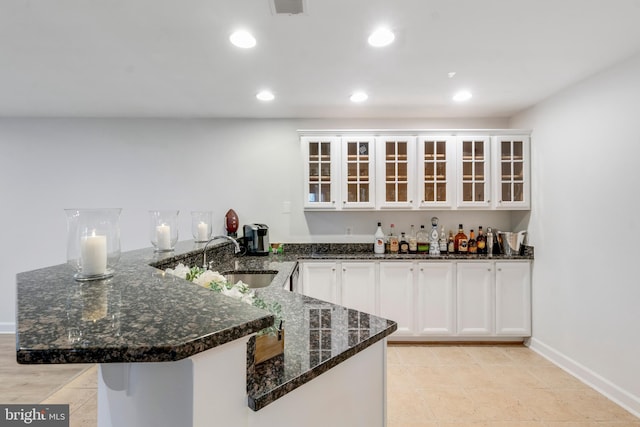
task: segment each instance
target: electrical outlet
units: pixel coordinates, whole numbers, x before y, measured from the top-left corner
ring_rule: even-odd
[[[353,227],[351,226],[347,226],[346,228],[345,235],[347,236],[351,236],[353,233]]]

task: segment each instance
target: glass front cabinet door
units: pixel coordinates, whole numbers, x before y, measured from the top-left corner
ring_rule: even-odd
[[[530,209],[530,186],[529,173],[530,169],[529,160],[529,136],[496,136],[494,139],[494,154],[495,152],[493,180],[494,184],[495,204],[495,209]]]
[[[374,138],[370,137],[350,137],[346,138],[342,138],[342,208],[375,208],[375,155]]]
[[[468,137],[457,137],[457,167],[458,171],[457,182],[457,207],[480,208],[489,208],[491,204],[490,183],[490,136]]]
[[[304,207],[308,209],[335,209],[337,206],[339,146],[339,138],[333,137],[301,137],[305,172],[305,192]]]
[[[415,170],[415,137],[390,137],[376,137],[378,158],[377,163],[377,199],[379,208],[387,208],[410,209],[414,206]]]
[[[445,136],[443,137],[418,137],[418,193],[420,202],[419,206],[425,208],[451,208],[453,204],[455,173],[455,137]]]

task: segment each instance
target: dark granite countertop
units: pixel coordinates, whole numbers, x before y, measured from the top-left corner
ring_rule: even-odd
[[[202,265],[202,245],[180,241],[174,253],[154,254],[151,248],[124,253],[112,279],[81,283],[74,281],[72,269],[65,264],[17,274],[17,358],[19,363],[76,363],[155,362],[178,360],[258,331],[274,323],[269,313],[167,274],[163,270],[181,262],[187,265]],[[234,256],[231,243],[226,242],[212,247],[207,257],[219,272],[269,270],[278,272],[270,286],[256,291],[265,300],[279,302],[282,306],[285,325],[285,353],[256,366],[253,362],[254,337],[248,342],[247,381],[248,404],[254,410],[258,410],[389,335],[398,328],[395,322],[290,292],[282,289],[297,266],[297,254],[289,251],[286,255],[260,257]]]
[[[473,254],[475,255],[449,254],[436,255],[420,254],[375,254],[373,251],[373,244],[361,243],[318,243],[308,244],[288,243],[284,245],[285,254],[299,260],[321,260],[325,259],[348,260],[409,260],[428,261],[451,260],[465,260],[469,261],[480,260],[534,260],[534,248],[531,246],[523,246],[521,254],[508,256],[503,254],[491,255],[493,256]]]
[[[151,248],[123,253],[113,278],[81,283],[74,280],[72,268],[65,264],[17,274],[17,328],[16,339],[17,361],[24,364],[142,362],[175,361],[254,333],[273,324],[274,318],[270,313],[164,273],[148,264],[172,258],[175,254],[155,254]],[[179,243],[176,253],[195,249],[193,242]]]

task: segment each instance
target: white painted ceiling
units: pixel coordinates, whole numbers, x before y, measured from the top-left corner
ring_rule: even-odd
[[[640,51],[640,0],[305,0],[306,14],[275,16],[269,0],[0,0],[0,116],[163,117],[507,117],[588,76]],[[396,32],[396,42],[385,48],[372,48],[366,42],[369,32],[383,23]],[[227,41],[231,32],[239,27],[250,29],[258,40],[255,49],[239,50]],[[454,104],[450,98],[458,88],[468,88],[475,96],[465,104]],[[370,95],[367,103],[351,104],[349,96],[354,90],[365,90]],[[261,88],[270,88],[277,98],[268,104],[254,98]],[[454,79],[447,76],[449,71],[456,71]]]

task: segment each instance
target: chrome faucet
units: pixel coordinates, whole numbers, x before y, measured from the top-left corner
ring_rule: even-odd
[[[208,267],[206,259],[206,253],[208,245],[215,240],[224,238],[233,242],[235,246],[234,250],[234,254],[241,252],[240,244],[237,240],[230,236],[224,235],[220,235],[218,236],[212,237],[205,245],[203,251],[203,268],[207,270]]]

